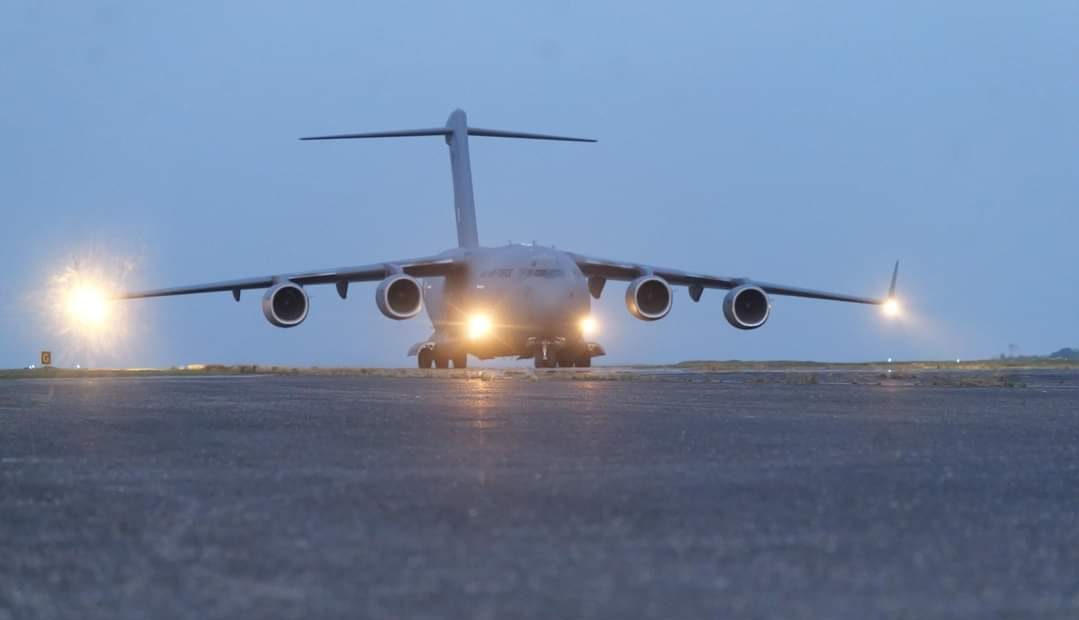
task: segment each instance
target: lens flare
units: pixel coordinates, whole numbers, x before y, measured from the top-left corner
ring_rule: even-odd
[[[598,330],[598,325],[595,319],[590,316],[582,318],[579,325],[582,335],[587,337],[595,334]]]
[[[483,338],[490,334],[492,327],[491,319],[487,316],[482,314],[472,316],[468,322],[468,332],[469,338],[473,340]]]
[[[890,318],[895,318],[899,317],[901,310],[898,300],[894,298],[889,298],[882,306],[882,311],[884,315]]]
[[[65,310],[69,321],[86,328],[101,328],[108,317],[111,301],[101,287],[91,283],[80,283],[70,290],[65,301]]]
[[[73,367],[77,364],[84,367],[113,362],[125,353],[133,340],[134,326],[126,305],[115,298],[119,292],[129,287],[126,282],[134,271],[136,263],[135,259],[112,256],[108,252],[91,250],[73,254],[43,279],[41,287],[27,293],[25,302],[41,320],[42,331],[34,336],[41,339],[41,349],[53,351],[54,365]]]

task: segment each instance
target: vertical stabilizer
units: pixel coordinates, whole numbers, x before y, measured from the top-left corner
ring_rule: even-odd
[[[451,166],[458,245],[463,248],[479,247],[478,230],[475,207],[470,161],[467,119],[464,110],[456,109],[449,117],[446,124],[447,132],[445,139],[449,149]]]
[[[444,136],[450,151],[450,155],[458,245],[463,248],[474,248],[479,246],[478,232],[469,153],[469,135],[491,137],[578,142],[596,142],[591,139],[503,130],[468,127],[465,111],[457,108],[449,117],[444,127],[419,129],[327,135],[299,138],[303,140],[327,140],[432,136]]]

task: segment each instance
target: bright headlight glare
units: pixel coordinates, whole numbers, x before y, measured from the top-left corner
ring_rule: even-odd
[[[900,306],[898,300],[894,298],[887,299],[881,308],[886,317],[898,317],[900,313]]]
[[[108,314],[109,304],[106,294],[98,287],[87,284],[80,284],[68,292],[66,302],[66,312],[70,320],[75,323],[90,326],[97,326],[103,324]]]
[[[596,321],[593,317],[588,316],[581,319],[579,326],[582,334],[586,336],[589,336],[593,334],[597,331],[598,325]]]
[[[475,339],[481,338],[486,336],[490,333],[492,325],[488,316],[480,314],[472,316],[468,322],[468,334],[470,338]]]

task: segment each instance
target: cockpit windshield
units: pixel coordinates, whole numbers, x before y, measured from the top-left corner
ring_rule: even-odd
[[[561,278],[565,276],[564,270],[555,268],[533,268],[529,269],[523,269],[521,270],[526,277],[533,277],[551,279]]]
[[[529,277],[549,279],[563,278],[566,274],[564,270],[559,268],[522,268],[517,271],[521,277]],[[512,268],[487,269],[479,274],[479,278],[510,278],[514,272]]]

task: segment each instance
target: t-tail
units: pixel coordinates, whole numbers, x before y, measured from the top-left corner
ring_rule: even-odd
[[[469,136],[476,136],[582,142],[596,142],[596,140],[543,134],[486,129],[468,126],[465,111],[458,109],[451,113],[444,127],[436,128],[304,137],[300,140],[324,140],[432,136],[444,136],[449,149],[453,186],[458,243],[459,247],[472,248],[479,246],[479,241],[469,154]]]

